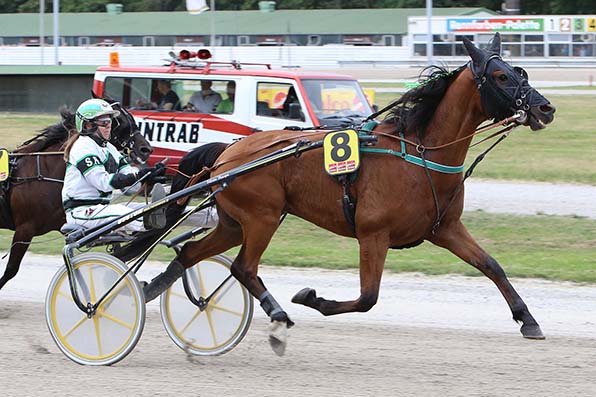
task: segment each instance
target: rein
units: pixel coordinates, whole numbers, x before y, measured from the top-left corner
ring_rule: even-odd
[[[460,192],[466,179],[471,175],[478,163],[484,159],[485,155],[506,138],[511,130],[515,128],[527,117],[523,110],[518,110],[514,115],[497,122],[476,129],[473,133],[445,144],[431,147],[427,147],[409,140],[400,132],[398,136],[391,134],[380,132],[374,134],[397,140],[401,142],[401,151],[395,151],[388,149],[366,148],[361,149],[362,152],[389,154],[402,158],[406,161],[423,167],[431,188],[433,199],[435,206],[436,218],[430,231],[434,235],[442,220]],[[431,169],[438,172],[455,174],[463,171],[464,166],[447,166],[426,160],[424,153],[428,150],[436,150],[450,146],[490,130],[502,126],[506,126],[487,137],[472,145],[470,147],[474,146],[500,135],[500,138],[477,157],[465,173],[464,177],[454,191],[446,207],[441,212],[438,196],[430,172]],[[376,120],[368,120],[366,124],[359,129],[361,131],[371,135],[378,124]],[[405,144],[409,144],[415,147],[420,156],[415,156],[406,152]],[[388,110],[384,107],[383,111]]]
[[[473,133],[441,145],[433,146],[428,147],[414,142],[403,137],[404,134],[396,135],[388,133],[378,132],[374,134],[385,136],[389,138],[398,140],[404,143],[414,146],[418,152],[423,152],[429,150],[436,150],[444,148],[468,139],[485,132],[498,127],[509,124],[516,121],[521,120],[525,117],[525,112],[519,111],[512,116],[497,122],[494,122],[485,126],[477,128]],[[505,130],[501,130],[478,142],[470,146],[470,148],[503,132]]]

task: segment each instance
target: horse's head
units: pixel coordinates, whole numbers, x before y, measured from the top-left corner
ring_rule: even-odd
[[[127,109],[122,106],[119,102],[111,102],[112,107],[120,112],[119,116],[115,118],[115,125],[112,130],[112,134],[111,141],[119,150],[123,150],[132,161],[139,163],[144,163],[149,157],[154,149],[141,133],[133,117]]]
[[[554,119],[555,107],[542,95],[529,84],[527,72],[519,67],[513,67],[500,57],[501,47],[500,33],[496,33],[487,50],[479,49],[469,40],[465,37],[463,43],[472,60],[469,65],[479,89],[483,108],[488,117],[500,120],[511,116],[518,111],[523,111],[527,117],[522,121],[523,125],[529,126],[533,130],[538,130],[543,128]]]
[[[133,162],[144,163],[149,157],[154,149],[141,133],[131,113],[118,102],[110,98],[99,98],[108,102],[113,108],[119,112],[118,116],[114,118],[114,124],[112,128],[110,142],[119,150],[124,152]],[[92,93],[95,98],[99,97]]]

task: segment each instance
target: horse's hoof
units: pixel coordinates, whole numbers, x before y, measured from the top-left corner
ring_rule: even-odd
[[[537,325],[523,325],[520,329],[521,332],[524,338],[530,339],[541,340],[545,339],[545,337],[542,332],[539,326]]]
[[[285,352],[287,341],[287,326],[285,322],[279,321],[273,321],[271,324],[269,334],[269,342],[271,347],[275,354],[279,356],[283,356]]]
[[[308,306],[314,302],[316,298],[316,292],[314,289],[310,288],[304,288],[294,295],[291,301],[291,302]]]

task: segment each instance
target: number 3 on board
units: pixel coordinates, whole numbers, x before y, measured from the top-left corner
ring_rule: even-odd
[[[345,130],[330,133],[326,135],[323,142],[324,156],[324,164],[326,172],[330,175],[339,175],[352,172],[357,170],[359,166],[359,143],[358,134],[353,130]]]

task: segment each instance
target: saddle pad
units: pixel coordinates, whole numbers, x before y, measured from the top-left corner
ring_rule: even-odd
[[[0,182],[2,182],[8,179],[9,175],[9,154],[8,150],[4,149],[0,149]]]
[[[332,176],[340,175],[355,172],[359,166],[359,139],[356,130],[348,130],[336,131],[326,134],[323,141],[324,159],[324,166],[327,173]]]

